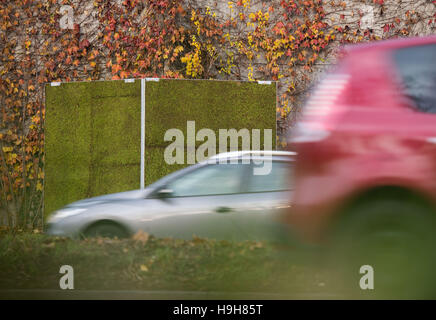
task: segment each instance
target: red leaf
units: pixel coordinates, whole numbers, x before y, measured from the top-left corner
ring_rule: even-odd
[[[85,39],[81,41],[79,45],[79,48],[82,49],[87,47],[91,44],[90,43],[87,39]]]

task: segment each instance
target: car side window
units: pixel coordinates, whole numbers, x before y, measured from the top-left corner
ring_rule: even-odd
[[[412,99],[419,111],[427,113],[436,113],[436,44],[431,44],[398,49],[394,53],[393,57],[399,71],[403,88],[407,96]]]
[[[246,165],[227,163],[229,164],[215,164],[202,167],[179,178],[169,183],[168,188],[172,190],[174,197],[199,196],[232,194],[241,192],[241,183],[243,174],[243,170],[245,170]]]
[[[288,162],[274,161],[272,163],[271,170],[268,174],[264,175],[255,175],[254,172],[255,163],[248,178],[247,192],[264,192],[279,191],[292,190],[292,177],[291,172],[292,168],[292,164]],[[266,164],[262,164],[263,167]]]

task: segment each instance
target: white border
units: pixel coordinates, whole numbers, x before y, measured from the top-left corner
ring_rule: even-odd
[[[140,189],[144,189],[145,187],[145,93],[146,79],[142,78],[144,79],[141,79],[141,151],[140,172]]]

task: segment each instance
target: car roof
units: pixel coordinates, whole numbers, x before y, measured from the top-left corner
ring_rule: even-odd
[[[232,159],[238,158],[245,159],[263,159],[266,157],[273,157],[280,160],[293,160],[292,156],[296,156],[295,152],[286,151],[282,151],[270,150],[272,151],[264,150],[246,150],[244,151],[238,151],[226,152],[222,153],[212,156],[206,160],[206,162],[215,161],[213,160]]]
[[[408,47],[412,46],[432,44],[436,44],[436,35],[430,35],[430,36],[402,38],[398,38],[385,40],[381,41],[374,41],[366,43],[357,44],[345,46],[342,49],[343,53],[347,54],[350,53],[355,53],[370,50],[387,50],[398,49],[404,47]]]

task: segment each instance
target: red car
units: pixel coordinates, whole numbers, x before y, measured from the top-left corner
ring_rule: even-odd
[[[377,42],[345,48],[341,59],[335,70],[327,75],[313,92],[303,111],[302,119],[291,133],[290,149],[297,152],[294,176],[295,189],[292,201],[292,210],[284,218],[300,239],[312,243],[325,244],[340,243],[352,252],[375,252],[374,247],[386,257],[395,248],[403,253],[401,263],[415,258],[409,254],[419,255],[419,266],[429,266],[436,248],[435,234],[436,202],[436,36],[402,39]],[[360,255],[360,263],[367,264],[372,261],[370,255]]]

